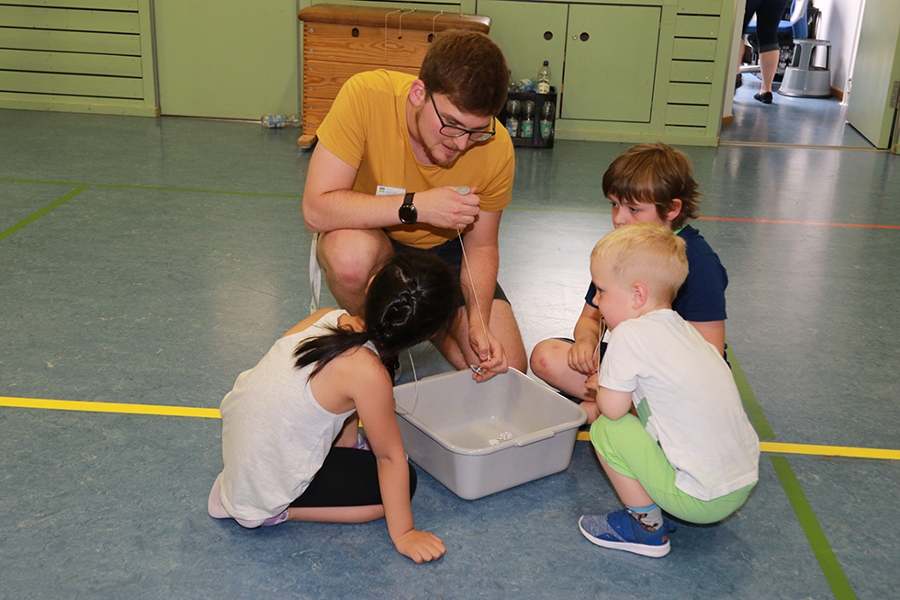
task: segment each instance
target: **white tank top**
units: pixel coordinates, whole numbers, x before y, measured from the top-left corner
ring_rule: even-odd
[[[338,414],[327,411],[313,397],[308,378],[316,364],[296,370],[293,352],[302,340],[329,333],[325,327],[336,327],[339,319],[346,311],[336,310],[328,313],[307,330],[279,339],[255,367],[239,375],[231,392],[226,395],[221,403],[223,460],[224,464],[221,498],[223,505],[232,517],[251,520],[269,518],[282,512],[289,504],[303,493],[322,464],[345,421],[354,411]],[[370,342],[365,346],[376,351]]]

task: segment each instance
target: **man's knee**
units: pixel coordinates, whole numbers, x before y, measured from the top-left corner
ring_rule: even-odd
[[[331,285],[337,285],[342,288],[356,290],[365,288],[373,266],[366,258],[354,253],[347,252],[345,253],[336,253],[330,256],[322,253],[319,254],[320,263]]]
[[[510,304],[506,301],[500,300],[494,300],[492,305],[491,328],[502,344],[505,350],[509,366],[525,373],[528,366],[528,358],[521,335]]]
[[[346,290],[364,290],[370,277],[381,263],[385,261],[390,254],[390,244],[381,243],[375,236],[363,231],[342,230],[320,235],[318,247],[318,259],[328,279],[330,285],[335,285]]]

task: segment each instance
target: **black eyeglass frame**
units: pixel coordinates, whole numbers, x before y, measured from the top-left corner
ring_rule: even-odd
[[[458,126],[446,124],[443,119],[434,100],[432,92],[428,92],[432,104],[439,121],[441,124],[440,133],[446,137],[453,138],[458,138],[469,134],[469,140],[473,142],[483,142],[488,140],[496,134],[496,119],[492,117],[492,124],[493,128],[491,131],[481,130],[470,130]],[[454,134],[447,134],[444,129],[450,129],[459,132]]]

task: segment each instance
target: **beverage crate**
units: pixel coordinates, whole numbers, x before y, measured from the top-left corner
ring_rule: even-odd
[[[558,108],[558,101],[556,88],[551,86],[550,93],[542,94],[534,92],[518,93],[508,92],[508,100],[518,100],[523,103],[528,100],[532,100],[535,104],[534,127],[534,136],[530,138],[521,138],[521,114],[519,127],[518,136],[512,137],[513,145],[517,147],[546,148],[552,148],[554,144],[556,112]],[[541,136],[540,127],[541,108],[547,100],[554,104],[554,111],[551,117],[551,132],[549,137],[545,139]],[[501,124],[505,127],[508,115],[506,105],[498,117]]]

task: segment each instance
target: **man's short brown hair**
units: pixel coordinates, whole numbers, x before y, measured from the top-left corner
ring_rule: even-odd
[[[506,102],[509,82],[509,72],[502,50],[486,35],[479,32],[460,30],[447,30],[436,35],[424,59],[419,75],[428,92],[446,95],[455,107],[468,114],[482,116],[495,116],[499,114]]]
[[[658,214],[662,219],[673,207],[673,199],[680,199],[682,204],[680,213],[672,222],[673,229],[678,229],[689,219],[694,219],[699,215],[698,208],[700,202],[698,189],[699,185],[694,179],[690,159],[682,152],[658,141],[652,144],[642,144],[632,147],[614,160],[604,174],[602,182],[603,193],[608,198],[614,197],[622,204],[651,203],[656,205]]]

